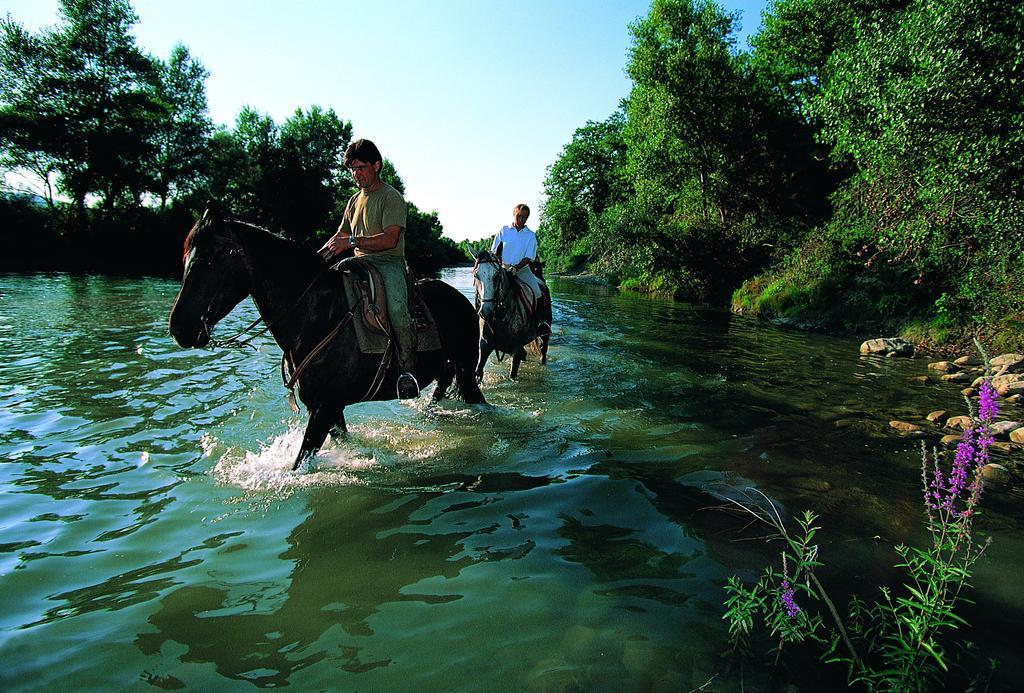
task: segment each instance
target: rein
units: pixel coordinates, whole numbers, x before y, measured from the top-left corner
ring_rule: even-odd
[[[250,347],[258,349],[251,343],[258,337],[271,330],[283,317],[293,313],[301,304],[303,300],[325,273],[331,269],[331,265],[325,264],[312,278],[288,309],[268,321],[261,312],[255,320],[235,334],[228,338],[215,341],[210,334],[210,346],[220,348],[239,348]],[[295,388],[302,374],[322,353],[333,341],[341,331],[355,317],[355,309],[353,306],[340,320],[302,360],[296,367],[293,358],[289,352],[282,353],[281,366],[282,381],[288,392],[288,401],[293,411],[297,412],[298,408],[295,395]],[[360,401],[366,401],[376,396],[383,384],[386,377],[386,373],[391,364],[394,350],[390,338],[380,364],[367,392]],[[241,253],[243,262],[250,277],[255,274],[248,256],[236,238],[231,237],[229,254]],[[262,321],[266,324],[263,328],[243,339],[241,339]],[[212,303],[201,318],[204,328],[211,334],[206,322]],[[223,273],[215,295],[219,294],[227,278]],[[228,221],[224,224],[239,224],[248,225],[243,222]]]
[[[318,271],[288,310],[284,311],[272,320],[266,320],[257,307],[259,315],[255,320],[231,337],[221,340],[214,340],[211,333],[210,346],[216,348],[239,348],[252,347],[255,352],[257,348],[251,344],[256,338],[266,333],[277,323],[279,318],[290,313],[301,304],[306,295],[329,268],[329,264]],[[254,274],[252,267],[247,256],[235,240],[236,247],[231,249],[229,253],[242,252],[242,259],[250,275]],[[264,328],[244,339],[240,339],[261,322],[265,323]],[[241,223],[233,221],[226,221],[224,225]],[[221,287],[227,277],[221,277]],[[206,319],[204,314],[203,321],[204,327],[206,327]],[[207,329],[208,335],[211,330]]]

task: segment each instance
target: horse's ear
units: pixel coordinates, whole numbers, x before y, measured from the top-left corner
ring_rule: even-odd
[[[222,220],[223,216],[223,210],[222,206],[218,200],[212,198],[207,201],[206,211],[205,209],[202,219],[208,222],[218,222]]]
[[[470,254],[474,259],[475,261],[478,257],[480,251],[475,248],[471,245],[467,245],[467,249]]]

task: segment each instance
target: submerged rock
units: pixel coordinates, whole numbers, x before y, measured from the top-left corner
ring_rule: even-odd
[[[1001,464],[995,463],[988,463],[983,466],[980,471],[986,482],[999,483],[1006,483],[1010,477],[1009,470]]]
[[[921,426],[907,422],[897,420],[893,420],[889,422],[890,427],[904,434],[919,432],[923,431]]]
[[[989,428],[993,436],[1009,438],[1010,434],[1014,431],[1021,428],[1022,424],[1020,422],[1012,421],[999,421],[990,425]]]
[[[952,373],[960,370],[961,369],[950,361],[941,361],[928,364],[928,369],[948,373]]]
[[[889,356],[898,356],[909,357],[914,355],[914,345],[900,338],[877,338],[864,341],[860,346],[860,354],[877,354]]]
[[[955,372],[957,373],[952,373],[941,376],[941,380],[945,382],[962,383],[968,383],[974,380],[973,376],[969,373],[965,372]]]
[[[944,435],[941,439],[939,444],[948,449],[954,447],[962,440],[962,436],[953,434],[948,435]]]
[[[945,426],[948,428],[963,430],[969,428],[972,424],[972,420],[970,416],[958,416],[947,419]]]

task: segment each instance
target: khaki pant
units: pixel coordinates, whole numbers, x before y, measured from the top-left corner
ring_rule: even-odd
[[[528,265],[519,269],[515,276],[517,280],[529,288],[533,295],[533,302],[535,306],[541,299],[543,295],[540,281],[532,271]]]
[[[372,263],[380,272],[383,278],[388,315],[397,345],[397,354],[399,362],[399,370],[415,374],[417,342],[415,327],[413,323],[409,301],[410,289],[407,279],[405,257],[393,255],[373,255],[367,254],[359,257]]]

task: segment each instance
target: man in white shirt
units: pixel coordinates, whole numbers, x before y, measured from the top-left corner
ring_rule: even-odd
[[[535,233],[525,225],[531,211],[526,204],[517,204],[513,211],[514,219],[512,226],[504,226],[496,235],[491,246],[491,252],[496,254],[501,247],[501,261],[515,270],[517,280],[527,287],[533,295],[533,305],[537,306],[546,292],[541,281],[532,271],[530,263],[536,259],[537,249],[537,239]]]

